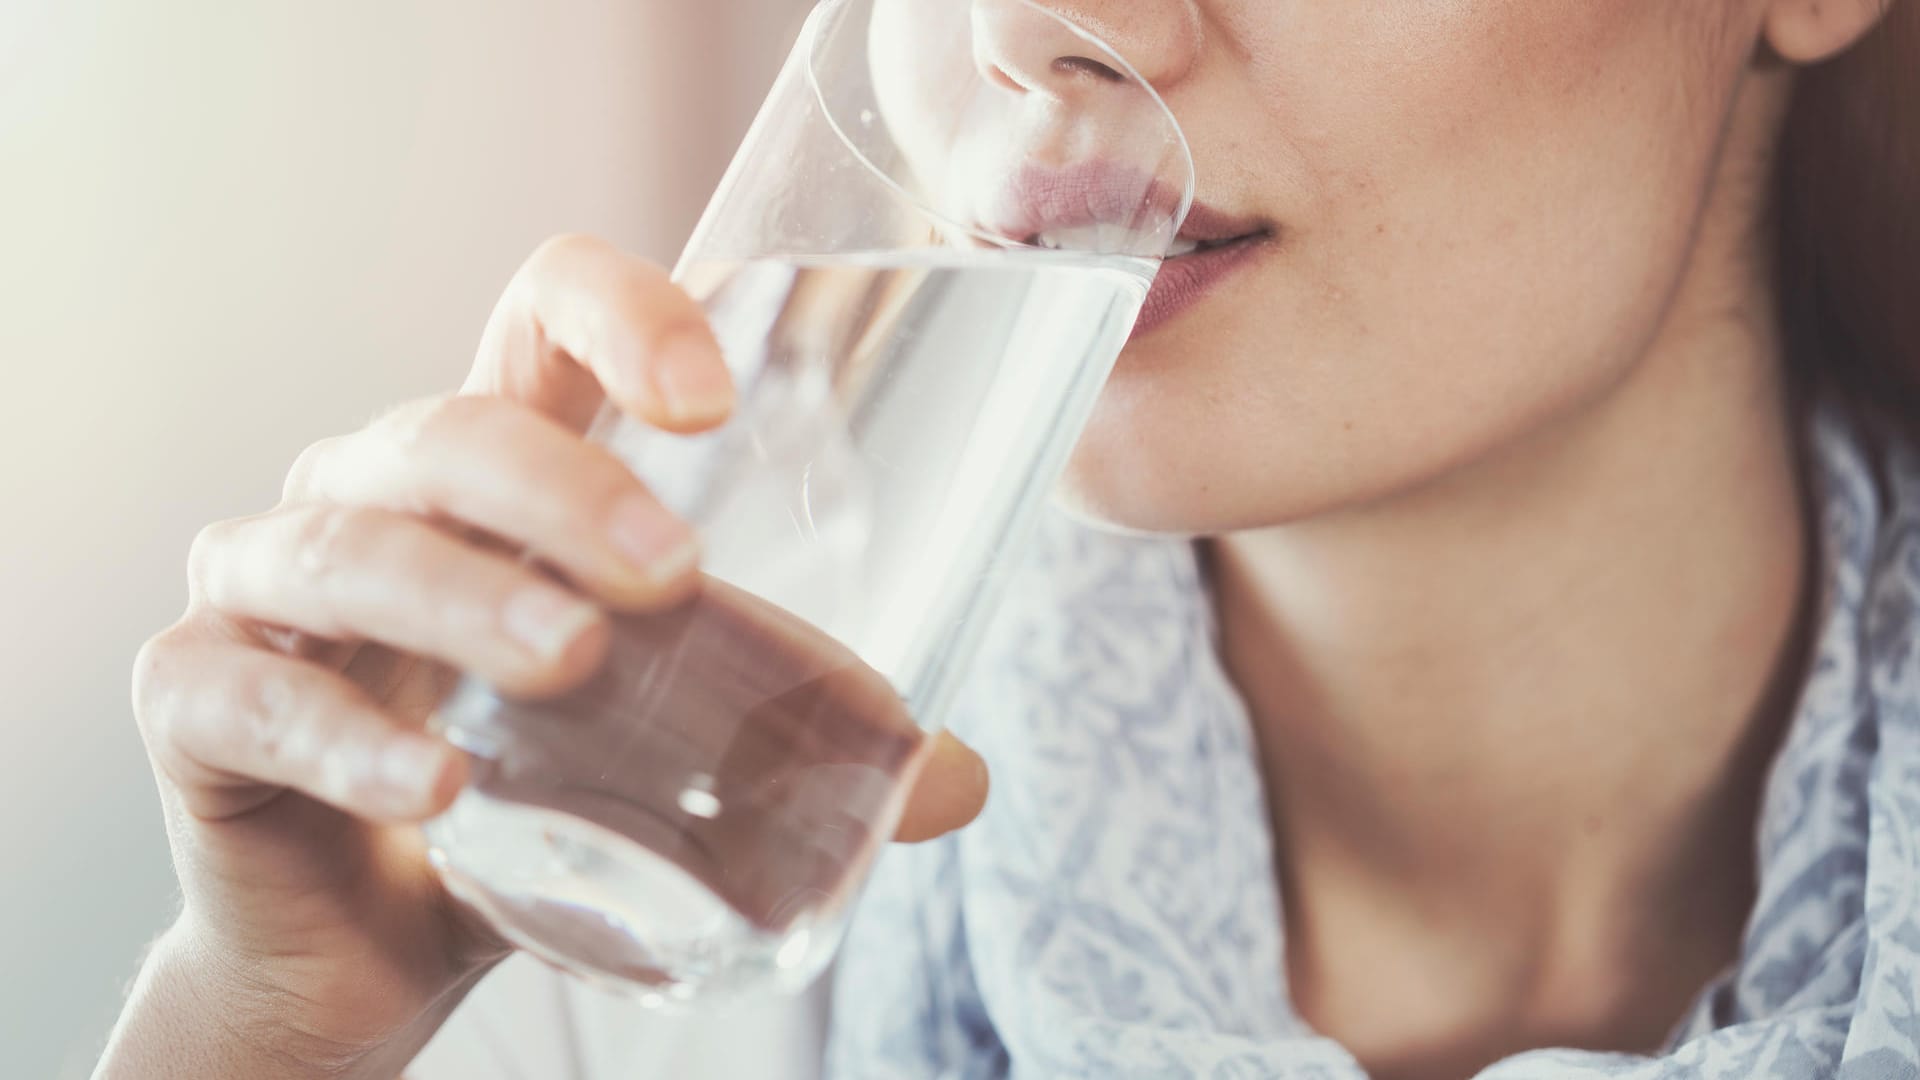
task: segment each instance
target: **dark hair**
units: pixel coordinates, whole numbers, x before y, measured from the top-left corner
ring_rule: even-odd
[[[1799,377],[1826,380],[1895,423],[1911,437],[1920,438],[1920,0],[1870,0],[1888,6],[1880,25],[1845,54],[1802,72],[1783,141],[1780,178],[1782,301]]]

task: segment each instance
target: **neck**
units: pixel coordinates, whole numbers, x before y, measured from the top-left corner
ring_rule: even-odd
[[[1764,260],[1714,256],[1711,220],[1695,261],[1719,271],[1690,273],[1647,357],[1602,397],[1495,457],[1383,502],[1215,541],[1212,552],[1226,662],[1253,711],[1275,817],[1297,994],[1337,939],[1349,968],[1405,967],[1409,949],[1396,933],[1460,952],[1433,962],[1456,978],[1497,983],[1513,1001],[1554,1001],[1553,986],[1581,984],[1567,1012],[1605,1012],[1631,997],[1665,1019],[1630,1037],[1659,1036],[1712,971],[1732,959],[1752,890],[1751,852],[1758,790],[1785,710],[1778,686],[1791,684],[1809,560],[1795,446]],[[1624,973],[1652,969],[1679,980],[1676,999],[1654,1001]]]

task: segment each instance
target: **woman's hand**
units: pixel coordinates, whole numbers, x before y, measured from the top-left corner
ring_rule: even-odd
[[[693,433],[723,422],[733,405],[733,388],[701,309],[658,268],[589,238],[563,237],[543,244],[512,281],[488,325],[472,372],[461,394],[405,406],[360,432],[315,444],[295,464],[276,509],[208,528],[193,546],[188,612],[143,648],[135,672],[134,707],[158,777],[186,905],[129,1008],[101,1071],[109,1076],[394,1075],[505,946],[441,889],[415,825],[450,804],[465,779],[465,759],[422,726],[458,670],[523,696],[562,692],[590,675],[608,644],[607,610],[641,613],[684,598],[695,581],[696,539],[615,458],[580,434],[604,400],[661,429]],[[901,833],[907,839],[938,835],[972,819],[985,797],[985,769],[971,752],[945,739],[926,768]],[[563,572],[579,594],[524,566],[512,553],[524,547]],[[215,1044],[236,1039],[263,1052],[241,1067]],[[195,1057],[195,1030],[204,1030],[206,1054]]]

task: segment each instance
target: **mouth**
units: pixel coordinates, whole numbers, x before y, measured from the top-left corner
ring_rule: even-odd
[[[1252,242],[1265,237],[1265,233],[1249,233],[1217,241],[1203,241],[1184,238],[1178,239],[1168,252],[1167,259],[1175,259],[1213,251],[1238,244]]]
[[[1106,162],[1092,161],[1058,168],[1030,164],[1013,171],[993,193],[978,220],[985,232],[1027,246],[1110,255],[1131,255],[1152,258],[1163,254],[1183,208],[1178,192],[1148,173]]]
[[[1196,202],[1162,265],[1130,338],[1137,341],[1170,322],[1209,296],[1219,285],[1274,246],[1280,231],[1271,223],[1256,218],[1236,216]]]
[[[1166,253],[1169,259],[1180,258],[1271,238],[1275,230],[1270,223],[1252,216],[1232,215],[1197,200],[1191,208],[1174,242]]]
[[[1202,301],[1227,278],[1273,247],[1281,232],[1274,223],[1258,217],[1235,215],[1195,200],[1170,243],[1168,236],[1179,219],[1180,200],[1172,190],[1147,174],[1092,161],[1063,169],[1029,167],[1015,172],[981,220],[987,230],[1030,247],[1164,258],[1132,334],[1134,341],[1159,328]]]
[[[1196,204],[1192,218],[1169,247],[1128,340],[1136,341],[1161,328],[1208,297],[1221,284],[1272,246],[1279,233],[1273,225],[1235,218]],[[1085,249],[1100,237],[1086,232],[1099,226],[1079,226],[1055,231],[1038,231],[1024,239],[1028,244],[1051,249]]]

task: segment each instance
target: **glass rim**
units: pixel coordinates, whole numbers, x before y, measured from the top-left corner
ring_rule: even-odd
[[[806,18],[796,48],[802,51],[806,81],[828,127],[850,155],[877,180],[919,214],[940,225],[999,249],[1010,251],[1055,252],[1060,250],[1000,236],[949,217],[906,189],[901,182],[868,156],[842,125],[819,79],[818,64],[822,30],[828,19],[855,0],[820,0]],[[1196,199],[1197,176],[1190,145],[1184,131],[1159,91],[1123,56],[1108,43],[1064,15],[1032,0],[1004,0],[1051,20],[1093,48],[1130,83],[1143,91],[1171,134],[1172,153],[1177,157],[1181,190],[1170,218],[1176,224],[1168,242],[1174,242]],[[1094,257],[1165,259],[1165,254],[1154,256],[1127,255],[1116,252],[1087,252]]]

